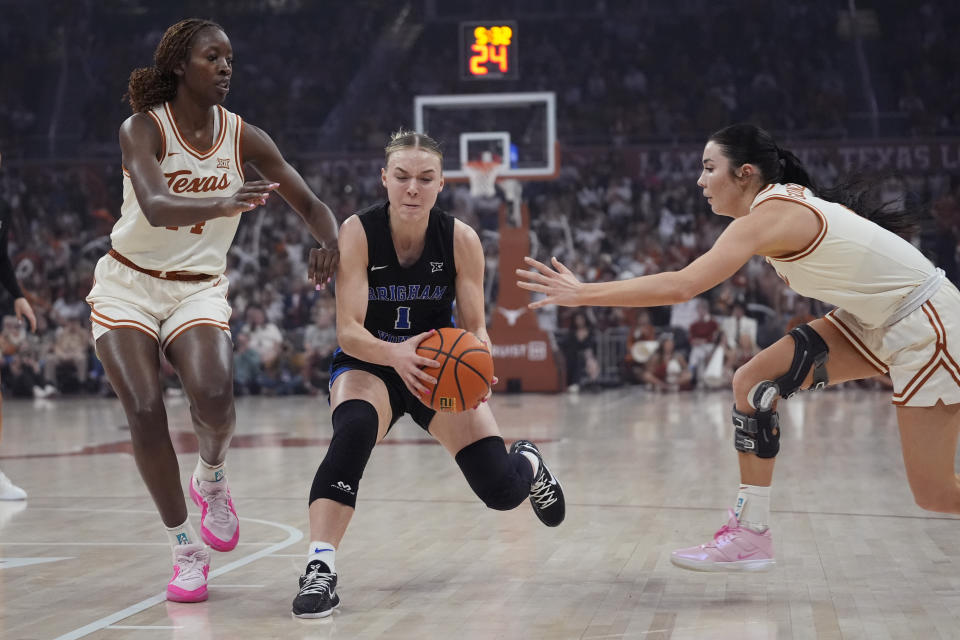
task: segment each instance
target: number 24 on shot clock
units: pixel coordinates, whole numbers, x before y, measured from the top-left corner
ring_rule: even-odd
[[[517,24],[513,21],[493,21],[489,22],[460,22],[461,78],[466,79],[514,79],[519,77],[517,60],[518,36]]]

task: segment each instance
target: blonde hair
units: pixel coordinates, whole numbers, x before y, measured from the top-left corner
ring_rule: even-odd
[[[421,149],[436,154],[442,161],[443,155],[440,145],[436,140],[425,134],[413,131],[407,131],[402,128],[391,134],[390,140],[384,149],[385,153],[385,162],[388,163],[390,156],[393,152],[405,149]]]

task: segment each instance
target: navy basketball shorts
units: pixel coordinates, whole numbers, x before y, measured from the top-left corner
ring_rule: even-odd
[[[329,385],[331,389],[337,377],[347,371],[352,370],[359,370],[367,372],[382,380],[388,393],[392,411],[390,423],[391,428],[399,418],[408,413],[417,425],[429,433],[429,425],[437,412],[422,403],[415,395],[410,392],[397,372],[391,367],[378,365],[363,361],[348,355],[338,348],[335,353],[331,364]]]

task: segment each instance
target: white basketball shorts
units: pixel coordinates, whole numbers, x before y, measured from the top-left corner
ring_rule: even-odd
[[[899,406],[930,407],[942,400],[945,405],[960,403],[960,293],[951,282],[945,280],[935,294],[918,309],[889,327],[865,330],[854,316],[840,309],[833,310],[825,316],[879,372],[888,371],[894,385],[893,404]]]
[[[228,278],[222,275],[205,281],[189,282],[160,279],[125,266],[107,254],[99,260],[95,269],[94,285],[86,300],[91,308],[91,325],[95,341],[111,329],[122,328],[136,329],[154,338],[164,352],[177,337],[192,328],[204,325],[216,326],[230,334],[229,323],[231,308],[227,300]]]

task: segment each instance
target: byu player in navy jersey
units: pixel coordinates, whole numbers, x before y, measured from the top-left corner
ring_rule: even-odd
[[[488,343],[483,289],[484,257],[480,240],[472,228],[434,207],[443,184],[441,152],[436,142],[424,134],[399,131],[386,147],[386,166],[381,175],[389,200],[360,212],[343,222],[340,235],[341,259],[336,285],[338,349],[331,368],[331,398],[333,437],[310,491],[309,517],[312,543],[292,612],[299,618],[327,617],[339,604],[335,555],[355,509],[358,484],[374,445],[385,437],[392,424],[405,413],[441,443],[456,460],[473,492],[490,508],[510,511],[529,497],[536,514],[548,527],[560,524],[565,514],[564,494],[533,443],[521,440],[512,445],[509,455],[489,406],[483,403],[475,409],[456,414],[436,413],[416,398],[437,382],[421,368],[438,364],[416,353],[416,348],[434,329],[451,326],[452,305],[456,298],[458,324]]]

